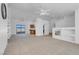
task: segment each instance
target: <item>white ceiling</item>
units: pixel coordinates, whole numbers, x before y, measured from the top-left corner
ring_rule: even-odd
[[[36,13],[40,12],[40,8],[46,9],[50,9],[50,11],[49,12],[51,16],[59,16],[68,15],[72,15],[73,14],[75,10],[79,8],[79,3],[10,3],[8,4],[9,8],[18,10],[19,11],[29,14],[30,12],[33,16],[33,14],[38,14]]]

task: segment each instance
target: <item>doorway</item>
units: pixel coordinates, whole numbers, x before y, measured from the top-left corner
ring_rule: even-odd
[[[43,36],[45,33],[45,25],[43,25]]]
[[[36,35],[35,25],[34,24],[30,24],[30,30],[29,28],[30,34],[31,35]]]

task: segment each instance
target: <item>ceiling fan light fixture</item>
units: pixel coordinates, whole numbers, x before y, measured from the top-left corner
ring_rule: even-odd
[[[49,13],[40,13],[40,15],[49,15]]]

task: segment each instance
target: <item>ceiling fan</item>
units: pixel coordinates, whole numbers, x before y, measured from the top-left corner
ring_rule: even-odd
[[[49,15],[50,13],[49,14],[50,9],[44,9],[40,8],[40,13],[39,11],[40,16],[45,15]]]

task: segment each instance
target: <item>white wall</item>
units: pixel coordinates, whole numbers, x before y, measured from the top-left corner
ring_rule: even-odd
[[[74,27],[75,25],[75,15],[70,15],[72,16],[66,16],[59,18],[55,18],[51,19],[50,24],[50,28],[49,29],[51,34],[52,30],[52,29],[55,25],[57,28],[66,27]]]
[[[60,28],[61,27],[75,27],[75,16],[65,16],[65,17],[55,21],[55,23],[56,27]]]
[[[8,7],[8,19],[11,21],[9,21],[11,28],[11,34],[16,34],[16,33],[15,30],[16,32],[15,24],[15,20],[16,19],[12,18],[12,12],[13,12],[11,8]]]
[[[51,19],[49,23],[49,32],[52,33],[52,28],[54,27],[55,21],[56,20],[58,19]]]
[[[40,18],[36,19],[35,25],[36,27],[36,35],[39,36],[45,35],[49,35],[49,22]],[[45,25],[45,33],[43,35],[43,25]]]
[[[75,11],[75,38],[76,38],[75,42],[79,44],[79,9],[78,9],[76,10]]]

